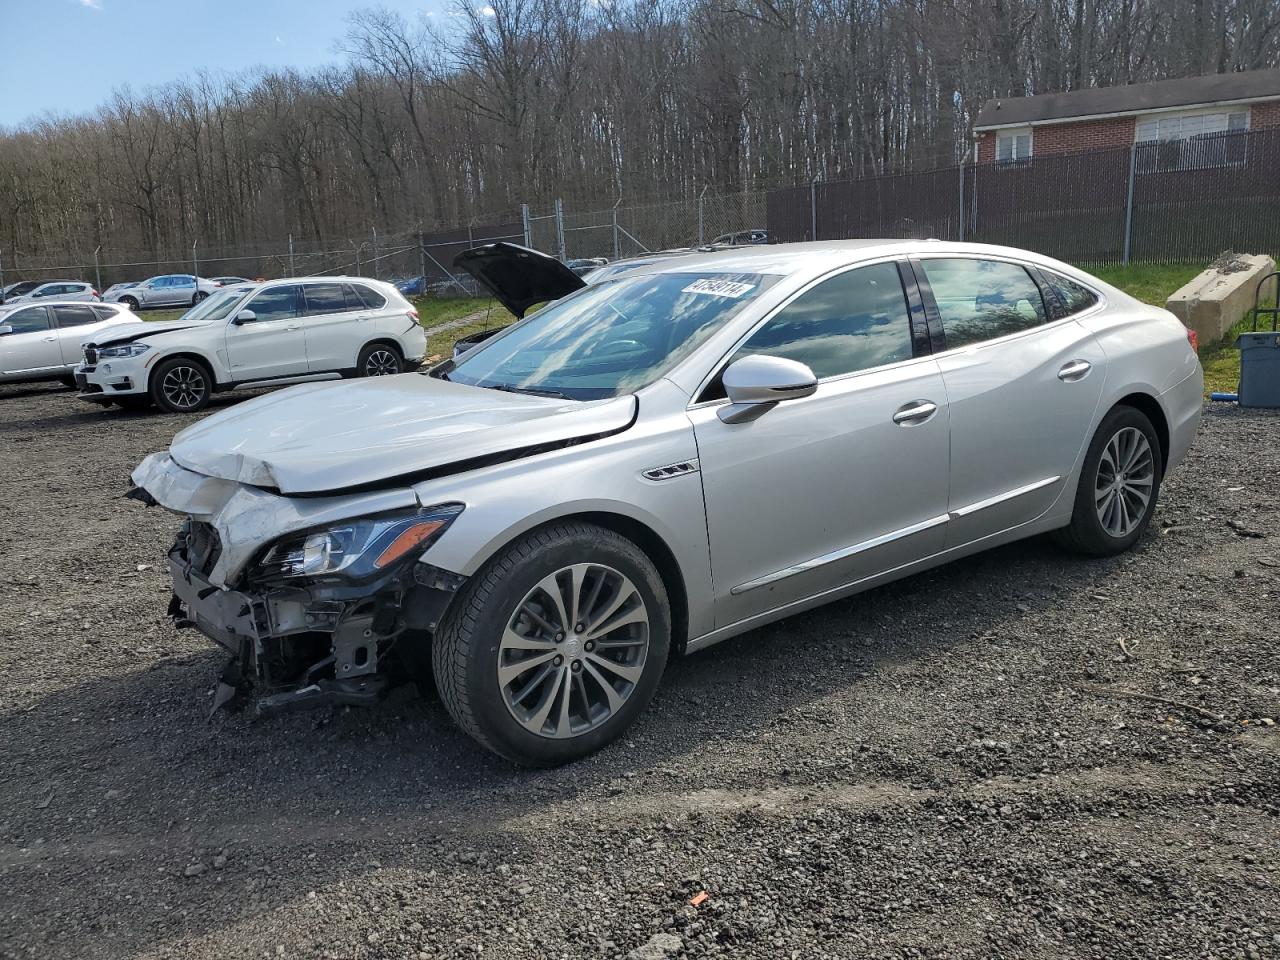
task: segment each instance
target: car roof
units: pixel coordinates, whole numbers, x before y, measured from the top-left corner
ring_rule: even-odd
[[[24,301],[16,303],[8,303],[0,304],[0,311],[10,311],[27,308],[50,306],[71,306],[97,308],[104,307],[118,311],[125,309],[122,305],[109,302],[93,302],[81,300],[52,300],[42,299],[38,301]]]

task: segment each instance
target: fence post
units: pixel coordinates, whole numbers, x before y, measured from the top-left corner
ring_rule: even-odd
[[[375,279],[380,279],[379,271],[380,267],[380,262],[378,241],[376,227],[371,225],[371,243],[373,271]]]
[[[1136,165],[1136,144],[1131,144],[1130,149],[1130,159],[1128,179],[1123,248],[1122,265],[1127,267],[1130,263],[1132,219]]]
[[[426,277],[427,272],[426,265],[427,256],[426,249],[425,234],[419,232],[419,239],[420,267],[420,273],[423,278],[424,286],[424,293],[425,295]]]
[[[102,286],[100,271],[100,256],[101,244],[94,250],[96,289],[101,292],[103,288]],[[0,287],[2,287],[3,283],[0,283]]]
[[[532,242],[530,222],[529,209],[528,203],[522,203],[521,208],[523,229],[524,241],[524,245],[529,248],[533,246]]]
[[[960,173],[959,188],[958,231],[958,241],[964,242],[964,230],[965,208],[964,200],[965,182],[965,162],[968,154],[966,149],[966,153],[962,156],[959,169]]]
[[[193,274],[196,280],[197,294],[199,291],[199,284],[198,286],[199,274],[197,254],[198,239],[194,240],[193,239],[192,250]]]
[[[816,186],[820,177],[816,174],[811,183],[811,233],[810,240],[816,241],[818,239],[817,234]]]
[[[613,238],[614,260],[621,259],[620,248],[620,238],[617,209],[621,202],[620,197],[612,209],[612,226]]]
[[[698,198],[698,245],[702,246],[705,242],[705,215],[704,211],[705,195],[707,189],[709,185],[705,185]]]
[[[555,202],[555,213],[559,258],[563,261],[567,260],[563,213],[563,206],[562,199],[557,198]]]
[[[289,266],[289,275],[292,279],[296,274],[294,252],[294,244],[291,232],[288,236]]]
[[[4,303],[6,298],[3,293],[4,288],[3,255],[3,251],[0,249],[0,304]]]

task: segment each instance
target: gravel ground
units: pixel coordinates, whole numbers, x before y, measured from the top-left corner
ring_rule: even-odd
[[[1133,554],[1106,562],[1073,560],[1042,540],[1015,545],[774,625],[672,665],[655,701],[629,739],[584,762],[554,771],[524,772],[478,750],[451,726],[439,701],[402,688],[375,710],[205,719],[221,657],[195,632],[175,632],[163,615],[169,590],[160,570],[176,519],[122,498],[130,468],[192,418],[100,412],[58,388],[0,388],[0,669],[0,956],[9,957],[757,957],[1280,957],[1280,725],[1276,600],[1280,593],[1280,418],[1213,406],[1189,461],[1168,482],[1152,532]]]

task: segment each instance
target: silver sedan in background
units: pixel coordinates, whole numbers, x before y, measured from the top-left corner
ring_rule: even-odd
[[[932,241],[851,241],[743,248],[676,260],[587,286],[551,258],[504,243],[467,252],[459,262],[519,315],[533,302],[556,301],[425,375],[296,387],[222,411],[185,430],[135,470],[136,496],[184,516],[170,564],[176,622],[199,629],[232,654],[219,699],[254,696],[261,711],[318,703],[367,703],[386,688],[392,661],[433,679],[454,721],[482,745],[519,763],[545,765],[577,759],[622,735],[649,701],[671,654],[695,651],[770,622],[999,544],[1050,531],[1075,552],[1102,557],[1134,547],[1150,523],[1164,476],[1184,458],[1200,421],[1203,373],[1179,320],[1063,263],[1018,249]]]
[[[161,307],[193,306],[201,300],[219,290],[219,284],[207,279],[184,274],[153,277],[129,286],[117,285],[109,289],[104,299],[109,302],[119,302],[135,312],[144,308]]]

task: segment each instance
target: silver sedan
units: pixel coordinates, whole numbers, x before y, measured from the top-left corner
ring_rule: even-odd
[[[254,697],[261,711],[318,703],[370,703],[386,687],[392,661],[433,678],[454,721],[481,744],[521,764],[560,764],[617,739],[648,703],[672,654],[692,652],[781,618],[1000,544],[1046,532],[1082,555],[1113,555],[1139,544],[1153,516],[1163,478],[1184,458],[1201,418],[1202,369],[1178,320],[1069,265],[1017,249],[931,241],[854,241],[731,250],[672,261],[588,287],[550,258],[502,243],[467,253],[463,266],[519,313],[531,302],[562,298],[425,375],[300,387],[221,411],[184,431],[135,470],[136,496],[185,516],[171,560],[174,618],[205,633],[232,654],[221,698]]]

